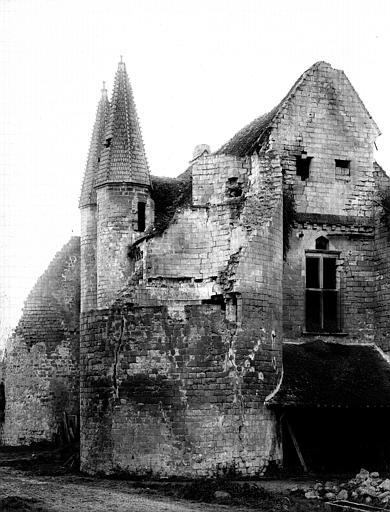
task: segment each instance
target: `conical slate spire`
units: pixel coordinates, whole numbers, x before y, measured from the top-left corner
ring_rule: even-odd
[[[108,120],[109,112],[109,103],[104,81],[101,93],[101,97],[98,104],[96,117],[92,135],[86,167],[80,196],[79,207],[81,208],[85,206],[96,204],[96,192],[94,188],[98,171],[99,163],[105,137],[105,131]]]
[[[108,123],[106,129],[104,146],[99,167],[97,181],[95,186],[100,186],[106,183],[134,183],[149,186],[150,182],[149,171],[139,123],[131,87],[126,70],[125,64],[121,60],[119,64],[115,79]]]

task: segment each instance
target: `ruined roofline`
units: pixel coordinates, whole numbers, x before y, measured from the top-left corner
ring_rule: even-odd
[[[254,152],[257,148],[265,143],[269,138],[270,133],[276,125],[291,99],[293,98],[298,89],[312,72],[316,71],[321,66],[327,67],[343,75],[354,92],[377,131],[378,137],[381,133],[378,127],[346,75],[343,70],[338,70],[325,61],[318,61],[303,73],[294,84],[287,94],[277,106],[267,113],[260,116],[240,130],[214,154],[228,154],[240,157],[248,156]]]

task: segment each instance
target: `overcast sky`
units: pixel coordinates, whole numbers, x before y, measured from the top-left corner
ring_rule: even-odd
[[[390,107],[389,92],[390,4],[389,0],[167,0],[0,0],[0,317],[3,326],[15,323],[24,298],[52,258],[72,234],[79,234],[78,198],[101,84],[104,79],[110,92],[120,55],[124,58],[133,88],[151,172],[157,175],[177,175],[185,169],[196,144],[208,143],[214,151],[245,124],[276,105],[305,70],[318,60],[325,60],[334,67],[344,70],[381,130],[376,158],[386,170],[390,170]]]

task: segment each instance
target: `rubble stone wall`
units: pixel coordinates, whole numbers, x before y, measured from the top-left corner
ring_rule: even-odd
[[[73,237],[55,257],[45,273],[41,276],[26,300],[21,318],[6,349],[4,382],[6,402],[5,415],[1,440],[3,444],[10,445],[29,444],[33,442],[50,441],[54,439],[65,412],[72,415],[79,415],[79,323],[80,301],[80,242],[78,237]]]
[[[263,359],[269,358],[257,335],[257,342],[248,335],[237,335],[238,327],[234,322],[227,321],[219,305],[186,306],[186,319],[171,318],[164,307],[105,310],[83,314],[81,354],[82,361],[81,402],[81,457],[82,469],[91,473],[122,471],[146,475],[151,473],[157,476],[208,476],[227,473],[254,475],[263,472],[271,460],[280,461],[279,443],[272,414],[263,404],[266,392],[269,388],[267,373],[260,380],[258,374],[263,371]]]

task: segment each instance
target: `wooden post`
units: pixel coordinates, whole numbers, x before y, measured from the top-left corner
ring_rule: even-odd
[[[303,468],[304,472],[308,473],[308,469],[305,462],[301,451],[298,444],[297,440],[290,424],[286,417],[285,421],[290,435],[292,440],[300,462]]]

